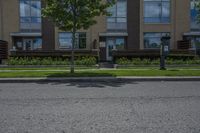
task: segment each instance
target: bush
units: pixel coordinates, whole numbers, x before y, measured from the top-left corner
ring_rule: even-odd
[[[130,59],[124,57],[116,59],[116,64],[123,65],[159,65],[160,63],[160,59],[153,59],[143,58],[145,59],[135,58]],[[181,59],[167,58],[166,60],[166,64],[171,65],[182,65],[186,64],[190,65],[195,64],[200,64],[200,58],[196,58],[192,59],[191,58]]]
[[[55,57],[57,58],[49,57],[10,57],[8,61],[8,65],[70,65],[70,60],[67,58]],[[90,66],[95,65],[97,61],[95,57],[79,57],[75,59],[75,64],[77,65],[81,65]]]
[[[94,57],[78,57],[75,61],[76,66],[77,65],[80,65],[91,66],[96,64],[97,62],[96,58]]]

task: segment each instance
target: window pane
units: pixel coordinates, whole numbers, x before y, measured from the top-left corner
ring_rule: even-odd
[[[159,1],[159,3],[155,2],[149,3],[151,2],[146,2],[148,3],[145,3],[144,11],[144,15],[145,17],[149,17],[154,18],[155,17],[159,17],[161,13],[161,6]]]
[[[29,17],[21,17],[20,20],[21,23],[30,23],[31,22],[31,18]]]
[[[168,2],[163,2],[162,7],[162,17],[170,17],[170,9],[169,11],[170,7],[170,3]]]
[[[191,12],[190,10],[191,14],[190,12],[191,20],[191,30],[195,31],[199,31],[200,27],[200,23],[199,25],[197,21],[198,11],[197,7],[198,1],[199,0],[191,0]]]
[[[23,17],[30,16],[31,12],[30,14],[30,1],[20,1],[20,16]]]
[[[124,49],[125,42],[124,38],[117,38],[116,41],[116,49]]]
[[[112,16],[107,17],[107,29],[112,30],[126,30],[127,28],[127,0],[117,0],[117,3],[112,7],[107,10],[112,13]]]
[[[72,48],[72,39],[59,39],[59,44],[61,48],[63,47],[66,48],[70,48],[68,49]]]
[[[31,16],[37,17],[41,17],[41,6],[40,1],[31,1]]]
[[[35,38],[37,39],[33,39],[33,50],[43,49],[42,48],[42,39],[40,38]]]
[[[31,22],[34,23],[41,23],[41,18],[38,18],[32,17]]]
[[[170,21],[170,0],[143,0],[145,1],[144,4],[144,22],[149,23],[169,23]]]
[[[116,17],[116,5],[113,6],[109,8],[108,7],[108,12],[112,14],[111,15],[112,17]]]
[[[127,21],[127,19],[125,18],[117,18],[117,22],[122,23],[126,23]]]
[[[40,32],[41,30],[41,0],[20,0],[20,19],[21,25],[20,23],[21,28],[20,26],[21,31],[26,32]]]
[[[168,35],[170,35],[170,33],[166,33],[168,32],[164,33],[144,33],[144,47],[146,48],[150,48],[151,50],[151,48],[155,49],[160,48],[161,42],[161,37]]]
[[[117,17],[126,17],[126,2],[124,1],[118,1],[117,6]]]
[[[60,48],[64,48],[71,49],[72,47],[72,33],[59,33],[59,42]],[[75,44],[74,48],[77,49],[87,48],[86,47],[86,39],[87,41],[86,37],[86,33],[76,33],[76,37]]]
[[[70,33],[59,33],[59,44],[61,48],[65,48],[70,49],[72,48],[72,34]]]

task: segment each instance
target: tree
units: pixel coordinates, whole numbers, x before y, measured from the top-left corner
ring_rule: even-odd
[[[197,2],[197,6],[196,4],[197,10],[197,14],[198,12],[197,17],[197,22],[200,23],[200,2]]]
[[[46,7],[42,9],[42,16],[48,18],[54,22],[54,23],[60,30],[73,32],[72,33],[72,41],[71,60],[71,73],[74,73],[74,56],[75,36],[77,30],[83,29],[87,29],[98,22],[95,19],[95,17],[103,15],[110,15],[108,11],[107,12],[107,8],[111,7],[115,2],[115,0],[44,0],[45,6]]]

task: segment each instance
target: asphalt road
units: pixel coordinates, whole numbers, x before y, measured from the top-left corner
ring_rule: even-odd
[[[39,82],[37,83],[0,83],[0,133],[200,133],[200,82],[146,82],[120,81],[108,82],[89,82],[91,83],[81,82],[59,83],[60,82],[50,83]]]

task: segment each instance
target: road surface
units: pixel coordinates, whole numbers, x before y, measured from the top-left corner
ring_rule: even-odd
[[[151,82],[117,81],[111,82],[108,81],[104,82],[53,82],[49,83],[45,82],[27,83],[0,83],[0,133],[200,133],[200,82]]]

